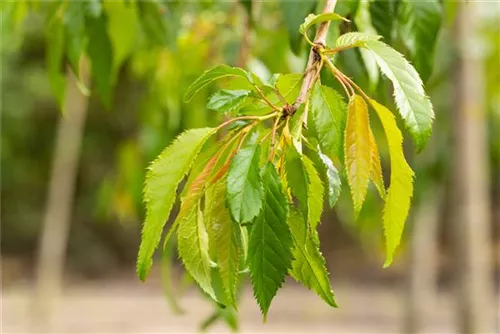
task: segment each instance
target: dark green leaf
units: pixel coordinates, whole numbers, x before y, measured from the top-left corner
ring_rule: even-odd
[[[280,1],[280,4],[282,20],[285,24],[288,31],[290,41],[291,49],[295,54],[299,54],[301,50],[302,35],[299,32],[299,26],[303,23],[304,17],[313,12],[316,5],[316,1]]]
[[[152,41],[153,44],[158,45],[162,45],[166,44],[167,40],[167,30],[161,13],[162,9],[162,5],[154,1],[138,1],[137,3],[139,14],[140,21],[142,25],[144,31],[148,39]]]
[[[63,19],[64,25],[65,26],[67,55],[70,64],[73,71],[78,78],[79,75],[79,62],[82,55],[85,51],[87,42],[87,38],[85,30],[85,24],[86,2],[72,1],[68,3]]]
[[[259,216],[256,218],[250,234],[248,257],[251,275],[251,280],[255,296],[265,319],[272,300],[283,283],[286,275],[291,266],[292,256],[291,252],[292,242],[291,232],[287,224],[288,206],[288,202],[283,191],[279,176],[274,166],[270,162],[263,170],[263,179],[265,191],[264,207]]]
[[[398,7],[398,23],[402,41],[406,44],[412,55],[413,63],[416,69],[425,83],[432,72],[434,60],[434,52],[442,21],[442,10],[440,1],[436,0],[422,1],[413,1],[403,0]]]
[[[291,275],[299,282],[308,288],[314,290],[325,302],[334,307],[337,307],[330,285],[329,275],[326,266],[326,262],[319,249],[319,240],[315,229],[312,233],[308,233],[307,228],[300,214],[292,210],[289,217],[288,223],[292,232],[293,242],[293,255],[294,259],[292,265]]]
[[[184,96],[184,101],[189,102],[194,96],[196,93],[207,85],[216,80],[226,77],[235,76],[244,78],[250,81],[251,77],[247,72],[240,68],[227,66],[228,65],[218,65],[206,71],[199,77],[195,80],[187,90]]]
[[[369,5],[369,8],[371,20],[373,26],[377,32],[379,34],[383,37],[385,42],[390,44],[392,41],[393,28],[396,16],[395,13],[395,0],[372,0]]]
[[[236,222],[243,223],[249,222],[257,216],[262,207],[263,191],[261,177],[259,173],[260,148],[257,142],[258,136],[256,132],[245,145],[237,152],[232,161],[228,172],[227,181],[227,196],[226,194],[227,203],[231,216]]]
[[[105,15],[102,15],[96,18],[94,17],[86,17],[86,26],[88,38],[87,52],[90,58],[91,62],[93,83],[105,106],[109,108],[111,103],[112,85],[114,80],[112,76],[113,72],[113,53],[110,39],[107,30],[107,20]]]
[[[65,93],[65,78],[63,70],[64,48],[64,32],[62,22],[57,18],[53,20],[48,28],[47,35],[47,53],[46,58],[49,81],[53,92],[60,106],[62,107]]]
[[[233,114],[238,111],[241,107],[246,101],[251,91],[247,90],[221,90],[211,96],[207,104],[207,108],[210,109],[229,114]]]

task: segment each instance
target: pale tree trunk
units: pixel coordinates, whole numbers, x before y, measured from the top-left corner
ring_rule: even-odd
[[[406,333],[426,333],[425,327],[434,311],[436,296],[438,257],[438,228],[441,215],[442,193],[440,189],[433,189],[432,192],[425,193],[413,219],[413,226],[411,235],[410,264],[408,279],[408,298],[406,314]]]
[[[66,88],[63,112],[58,125],[45,213],[41,231],[36,272],[36,284],[32,307],[34,324],[38,326],[50,326],[52,311],[60,295],[61,291],[71,217],[75,193],[75,187],[80,151],[88,105],[88,97],[83,94],[77,86],[77,79],[68,67],[66,78]],[[86,61],[81,62],[81,79],[84,85],[88,87],[89,81],[88,66]]]
[[[456,93],[455,98],[456,104],[452,118],[452,124],[454,143],[452,171],[454,172],[453,185],[455,224],[455,256],[458,280],[457,297],[459,332],[464,333],[493,333],[493,299],[491,237],[489,204],[488,159],[487,136],[485,118],[484,76],[477,35],[480,21],[477,10],[480,5],[488,6],[488,4],[481,4],[476,1],[459,2],[456,23],[456,40],[459,54],[456,69]]]

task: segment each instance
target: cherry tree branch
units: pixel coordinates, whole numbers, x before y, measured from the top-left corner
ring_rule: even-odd
[[[319,57],[317,46],[324,46],[328,32],[330,21],[325,21],[318,27],[314,41],[315,46],[311,47],[308,62],[306,67],[305,74],[300,91],[299,95],[294,103],[289,107],[288,114],[294,114],[305,101],[317,78],[320,68],[321,57]],[[333,12],[336,6],[337,0],[326,0],[323,13]]]

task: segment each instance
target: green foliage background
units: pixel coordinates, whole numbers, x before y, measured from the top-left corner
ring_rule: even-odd
[[[22,2],[2,2],[2,145],[1,149],[2,181],[2,252],[29,259],[33,257],[45,202],[54,138],[63,92],[64,59],[76,69],[73,53],[85,46],[92,61],[94,84],[79,170],[76,206],[69,252],[71,264],[79,271],[92,275],[102,275],[110,265],[132,264],[135,259],[141,218],[144,214],[141,199],[145,166],[183,129],[217,125],[223,117],[205,107],[207,99],[218,88],[213,86],[201,91],[188,105],[181,100],[186,89],[199,74],[216,64],[224,63],[246,67],[263,77],[273,73],[302,72],[307,53],[298,33],[298,26],[311,8],[290,8],[295,2],[259,2],[258,8],[237,2],[107,2],[91,1],[76,3],[87,8],[74,8],[76,13],[86,12],[79,21],[69,8],[61,14],[60,3]],[[405,26],[399,25],[391,2],[372,1],[370,7],[354,1],[340,3],[337,12],[352,19],[350,24],[333,25],[329,36],[334,40],[338,31],[374,29],[414,63],[426,82],[426,87],[435,105],[436,119],[432,138],[427,150],[418,157],[410,160],[418,179],[415,188],[416,204],[422,191],[445,185],[451,167],[449,156],[449,118],[453,117],[451,93],[454,55],[457,46],[452,43],[450,18],[453,8],[445,2],[438,19],[426,25],[419,19]],[[488,109],[493,192],[499,197],[500,141],[499,79],[500,33],[494,19],[485,21],[484,34],[476,43],[485,49],[485,72]],[[381,204],[375,195],[375,189],[371,189],[358,222],[354,221],[349,197],[340,198],[335,211],[346,237],[358,240],[368,250],[377,249],[382,256],[380,218]],[[359,51],[348,51],[338,59],[341,67],[366,91],[387,105],[391,102],[387,80],[373,74],[373,67]],[[437,14],[431,8],[414,8],[424,17],[431,18]],[[388,160],[386,145],[380,145],[384,167]],[[321,79],[341,90],[329,75]],[[375,123],[375,136],[381,137],[382,127]],[[417,2],[403,1],[401,6],[414,6]],[[332,237],[330,244],[341,243],[340,237]],[[425,30],[441,28],[440,34],[434,34]],[[291,13],[298,13],[294,20],[285,20]],[[418,32],[408,39],[408,29]],[[108,34],[96,33],[101,26]],[[423,51],[422,44],[431,46]],[[365,24],[370,17],[371,27]],[[63,6],[74,6],[64,1]]]

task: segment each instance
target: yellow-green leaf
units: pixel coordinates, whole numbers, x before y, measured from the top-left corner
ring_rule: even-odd
[[[404,157],[402,145],[403,141],[403,137],[396,123],[395,117],[387,108],[373,100],[369,101],[380,119],[386,135],[390,154],[391,169],[390,184],[387,193],[383,216],[383,220],[386,242],[386,258],[384,267],[388,266],[392,263],[395,250],[399,244],[404,228],[405,221],[407,217],[413,192],[413,180],[414,174]]]
[[[370,128],[369,136],[370,134],[370,141],[371,163],[370,178],[374,184],[381,198],[384,199],[386,194],[382,171],[380,156],[379,152],[373,133]]]
[[[369,135],[370,131],[368,111],[366,103],[360,95],[354,95],[349,102],[344,146],[345,166],[354,206],[356,218],[359,213],[366,196],[368,183],[370,178],[371,160],[370,139]]]
[[[307,192],[308,200],[307,198],[308,212],[307,219],[312,231],[314,232],[320,221],[321,215],[323,211],[323,207],[324,201],[323,197],[324,193],[324,187],[316,169],[313,163],[307,156],[303,155],[302,157],[304,166],[307,174],[308,183]]]

